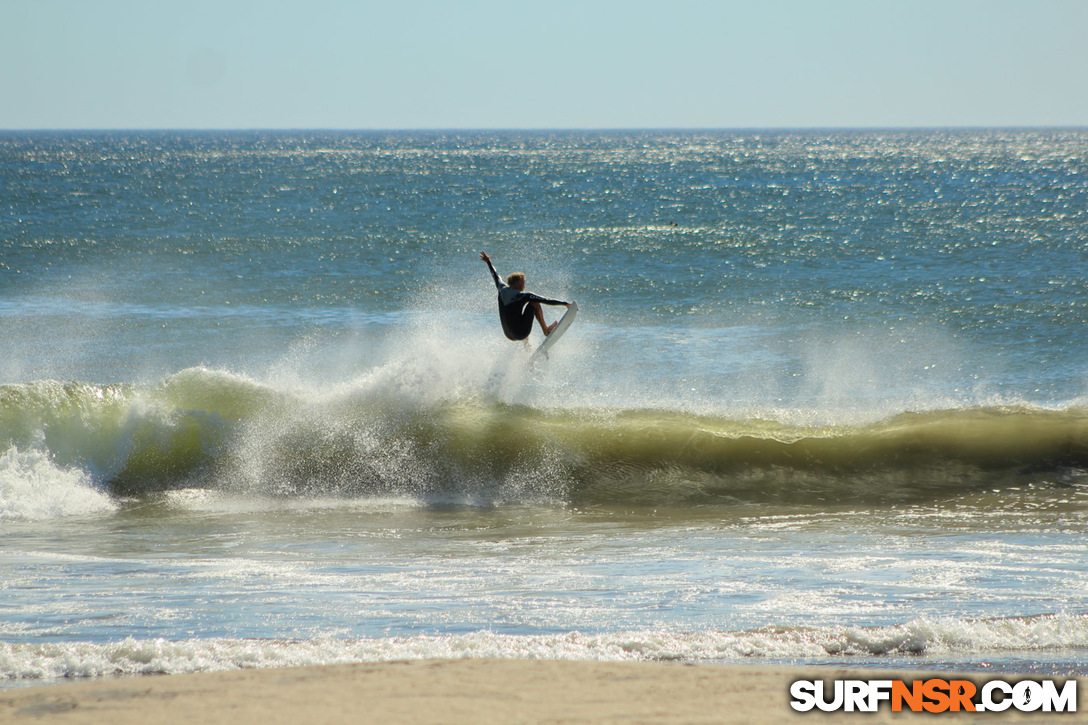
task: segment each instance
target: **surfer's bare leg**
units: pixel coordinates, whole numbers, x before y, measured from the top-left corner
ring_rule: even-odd
[[[548,326],[545,321],[541,306],[538,302],[531,302],[535,316],[545,336],[549,335],[552,331],[558,325],[558,321],[557,321]]]

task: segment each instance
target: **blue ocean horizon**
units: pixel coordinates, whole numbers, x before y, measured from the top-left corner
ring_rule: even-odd
[[[1088,131],[1081,129],[308,132],[0,132],[0,461],[0,681],[11,684],[80,677],[418,657],[481,656],[826,664],[1084,675],[1088,629],[1083,538],[1088,471],[1088,224]],[[504,339],[483,249],[502,273],[525,272],[531,292],[579,302],[579,317],[542,366],[528,368],[526,346]]]

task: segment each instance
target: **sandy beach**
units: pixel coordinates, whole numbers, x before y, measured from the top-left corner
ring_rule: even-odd
[[[68,683],[0,692],[0,723],[90,723],[141,724],[170,722],[235,723],[416,723],[775,723],[816,719],[881,723],[934,714],[892,713],[885,702],[878,713],[797,713],[790,708],[789,684],[798,679],[920,679],[928,676],[918,672],[651,663],[614,663],[483,659],[479,660],[435,660],[274,669],[260,669]],[[942,713],[942,720],[980,722],[1035,722],[1078,717],[1063,713],[1021,713],[1011,710],[1000,713]],[[1078,694],[1083,690],[1084,680],[1078,680]],[[981,682],[976,674],[963,677]],[[948,672],[934,675],[949,680]]]

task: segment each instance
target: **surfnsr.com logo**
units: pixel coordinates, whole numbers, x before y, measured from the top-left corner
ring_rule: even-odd
[[[790,686],[791,706],[795,711],[806,712],[816,709],[823,711],[876,712],[882,703],[887,702],[893,712],[904,711],[940,713],[965,711],[978,712],[1001,712],[1011,708],[1023,712],[1077,712],[1077,683],[1075,679],[1066,680],[1060,687],[1054,680],[1024,680],[1015,682],[991,680],[979,686],[969,680],[958,679],[948,680],[935,678],[908,682],[896,680],[835,680],[829,689],[823,680],[797,680]]]

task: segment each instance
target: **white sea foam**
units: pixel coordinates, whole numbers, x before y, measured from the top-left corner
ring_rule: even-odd
[[[0,456],[0,520],[23,519],[36,520],[75,515],[96,514],[114,510],[116,506],[107,494],[98,489],[90,475],[78,468],[66,468],[56,465],[47,454],[35,449],[25,451],[12,446]]]
[[[596,634],[573,632],[559,634],[515,635],[484,631],[455,635],[421,635],[409,637],[346,639],[323,638],[297,641],[211,638],[176,641],[131,638],[110,643],[68,642],[37,644],[0,643],[0,679],[27,680],[185,673],[236,669],[441,658],[487,658],[604,661],[632,661],[747,662],[774,659],[827,661],[829,657],[849,663],[851,657],[917,656],[926,655],[946,658],[999,657],[1002,652],[1034,652],[1088,647],[1088,616],[1060,614],[1036,617],[991,620],[921,619],[901,625],[865,628],[841,626],[789,629],[769,627],[739,632],[704,631],[700,632],[643,631]]]

